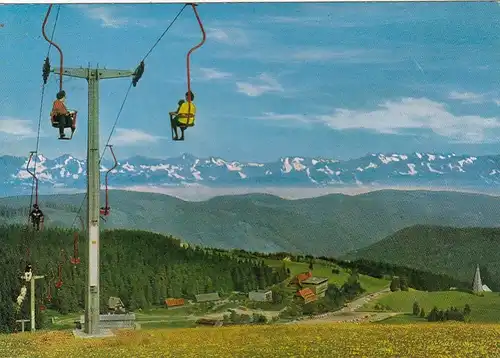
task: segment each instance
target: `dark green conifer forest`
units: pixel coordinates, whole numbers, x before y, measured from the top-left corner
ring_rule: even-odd
[[[179,240],[163,235],[140,231],[114,230],[101,232],[100,254],[101,266],[101,312],[107,311],[107,301],[110,296],[119,296],[127,308],[131,310],[162,304],[167,297],[194,299],[194,295],[200,293],[218,292],[222,295],[237,291],[248,291],[266,287],[282,281],[288,277],[285,268],[272,268],[264,265],[263,260],[239,258],[228,253],[193,247],[183,248]],[[27,261],[33,264],[33,272],[37,275],[46,275],[45,279],[37,281],[37,311],[42,304],[63,314],[70,312],[78,312],[84,309],[86,258],[86,239],[80,234],[79,250],[80,264],[72,265],[69,259],[74,256],[73,242],[74,232],[64,229],[50,229],[34,233],[25,227],[17,226],[0,226],[0,266],[3,271],[0,281],[0,330],[6,332],[12,331],[15,319],[19,319],[22,314],[14,314],[13,306],[24,282],[20,279]],[[23,305],[24,317],[29,316],[29,288]],[[59,279],[57,266],[61,263],[62,288],[58,289],[54,286]],[[49,290],[52,297],[51,303],[47,299]]]

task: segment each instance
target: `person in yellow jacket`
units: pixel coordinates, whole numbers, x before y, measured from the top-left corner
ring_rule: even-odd
[[[171,124],[173,132],[175,133],[174,140],[184,140],[184,132],[187,127],[191,127],[195,125],[195,121],[196,107],[194,103],[194,95],[191,91],[190,93],[186,92],[185,97],[185,101],[181,99],[178,103],[179,106],[176,112],[170,112]],[[177,128],[181,128],[181,138],[178,137],[178,132]]]

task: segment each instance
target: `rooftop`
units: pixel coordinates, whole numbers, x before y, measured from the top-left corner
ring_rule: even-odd
[[[304,272],[306,273],[301,273],[295,276],[294,280],[298,281],[300,282],[305,280],[311,277],[312,275],[312,273],[310,272]]]
[[[211,293],[201,294],[195,295],[197,302],[202,302],[219,300],[220,298],[218,293],[216,291],[215,293]]]
[[[297,291],[296,295],[301,297],[306,298],[314,297],[315,295],[313,291],[309,288],[307,288]]]
[[[254,293],[265,293],[263,294],[271,292],[271,290],[267,289],[268,290],[264,289],[261,289],[252,291],[250,292]]]
[[[313,284],[315,285],[320,284],[326,281],[328,281],[328,278],[322,277],[310,277],[307,279],[302,281],[302,283],[307,284]]]

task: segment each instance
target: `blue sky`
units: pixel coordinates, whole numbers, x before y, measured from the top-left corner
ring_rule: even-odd
[[[192,10],[188,7],[146,61],[146,71],[138,86],[132,90],[111,141],[120,159],[136,155],[167,157],[186,152],[199,156],[220,156],[228,159],[270,161],[282,156],[320,156],[343,159],[358,157],[370,152],[440,151],[473,154],[498,153],[500,134],[500,40],[500,5],[493,3],[357,3],[349,4],[323,3],[251,4],[208,4],[197,7],[207,30],[207,43],[192,55],[193,87],[198,110],[197,125],[188,131],[185,142],[171,142],[168,115],[186,91],[185,53],[202,38]],[[109,68],[134,69],[180,8],[179,4],[145,4],[141,5],[62,5],[54,41],[63,48],[66,66],[75,67],[98,64]],[[41,69],[48,45],[41,35],[41,26],[47,5],[5,5],[0,7],[0,49],[4,81],[0,81],[0,154],[25,155],[35,147],[41,88]],[[83,158],[86,153],[87,94],[85,81],[65,78],[64,87],[68,95],[68,106],[79,110],[79,128],[73,141],[57,141],[57,131],[49,126],[48,114],[57,89],[56,76],[52,75],[45,96],[40,153],[52,158],[67,153]],[[102,145],[108,135],[129,84],[129,79],[102,80],[100,110]],[[56,52],[51,50],[51,63],[56,66],[59,60]],[[48,26],[50,34],[57,9],[55,5]]]

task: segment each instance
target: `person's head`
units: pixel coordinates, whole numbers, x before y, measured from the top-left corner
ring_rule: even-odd
[[[33,204],[33,208],[36,209],[38,209],[38,205],[37,204]]]
[[[193,101],[194,101],[194,97],[195,99],[193,92],[186,92],[185,97],[188,102],[189,100],[189,93],[191,97],[190,100]]]
[[[56,96],[57,99],[63,101],[65,100],[66,96],[66,94],[64,90],[63,90],[59,92],[58,92]]]

